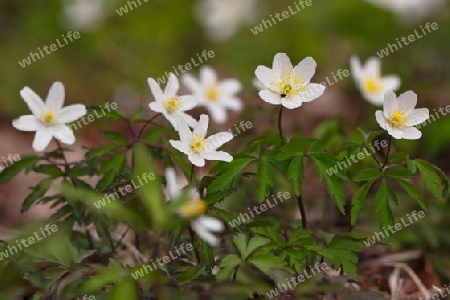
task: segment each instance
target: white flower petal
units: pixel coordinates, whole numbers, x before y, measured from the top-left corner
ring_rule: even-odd
[[[301,99],[300,95],[293,95],[295,96],[290,96],[285,98],[281,98],[281,104],[285,107],[289,109],[294,109],[299,107],[303,104],[302,97]]]
[[[208,231],[205,227],[203,227],[201,223],[197,222],[197,219],[191,222],[191,225],[193,229],[200,237],[200,238],[204,240],[209,244],[214,247],[219,245],[219,241],[217,237],[213,234]]]
[[[179,188],[177,179],[175,169],[171,167],[167,167],[165,171],[166,187],[171,200],[173,200],[177,198],[181,195],[181,191]]]
[[[187,73],[186,73],[181,76],[181,79],[184,85],[193,93],[198,93],[201,89],[200,85],[197,80],[191,74]]]
[[[53,126],[49,127],[54,137],[64,144],[72,145],[74,144],[76,139],[75,138],[74,134],[70,127],[66,125],[62,124],[56,124]]]
[[[154,101],[154,102],[149,103],[149,108],[154,111],[159,113],[166,112],[166,108],[165,108],[163,103],[158,101]]]
[[[275,80],[277,74],[271,69],[265,66],[258,66],[256,70],[255,69],[255,74],[257,78],[262,84],[268,88],[272,85],[274,80]]]
[[[197,121],[191,116],[190,115],[180,111],[175,113],[178,118],[178,116],[182,118],[186,123],[189,127],[193,128],[197,125]]]
[[[407,125],[410,126],[412,126],[420,124],[427,120],[429,117],[429,110],[426,108],[422,108],[420,109],[416,109],[412,110],[405,114],[409,121]]]
[[[386,119],[389,119],[390,115],[397,109],[398,105],[398,104],[395,93],[391,91],[388,91],[385,93],[383,107],[384,115]]]
[[[177,122],[177,130],[179,134],[181,142],[182,142],[187,145],[188,145],[191,143],[192,139],[192,132],[189,128],[187,123],[185,122],[183,118],[179,117],[176,118]]]
[[[182,105],[181,110],[183,111],[187,111],[193,109],[198,103],[197,99],[193,96],[189,95],[183,95],[185,96],[180,96],[180,100],[182,101]]]
[[[164,101],[165,99],[164,95],[162,90],[156,81],[152,78],[148,78],[148,83],[151,91],[156,101]]]
[[[208,66],[204,66],[200,68],[200,80],[205,86],[213,84],[217,82],[217,75],[215,71],[210,67]]]
[[[282,74],[284,70],[292,70],[293,68],[293,66],[288,56],[284,53],[277,53],[274,58],[272,68],[275,73]]]
[[[225,107],[214,104],[208,104],[207,107],[213,121],[217,123],[224,123],[228,120],[227,115]]]
[[[191,154],[192,151],[191,150],[186,144],[180,141],[170,140],[169,139],[169,143],[173,146],[172,147],[183,153],[187,155]]]
[[[219,220],[213,217],[205,216],[199,216],[196,221],[198,222],[209,231],[215,232],[219,232],[224,230],[224,226],[222,222]]]
[[[195,153],[193,153],[188,155],[188,159],[190,160],[192,164],[198,167],[203,167],[205,165],[205,161],[203,157]]]
[[[72,122],[82,117],[87,113],[86,108],[84,105],[80,104],[76,104],[68,106],[67,106],[61,109],[60,113],[58,115],[58,120],[57,118],[58,123],[64,123],[64,124]]]
[[[25,115],[13,120],[12,125],[17,129],[21,131],[28,131],[26,132],[32,131],[36,131],[40,129],[43,125],[42,123],[36,116],[32,115]]]
[[[282,103],[282,99],[280,95],[272,91],[268,90],[263,90],[259,92],[259,95],[261,99],[271,104],[278,105],[279,105]]]
[[[243,107],[242,101],[238,98],[231,97],[233,98],[228,98],[224,104],[225,106],[226,107],[234,111],[241,111]]]
[[[380,69],[381,63],[378,57],[370,57],[367,61],[364,67],[363,66],[363,71],[365,75],[366,76],[370,75],[374,76],[378,76],[380,73]]]
[[[24,87],[20,92],[21,97],[22,97],[27,104],[30,110],[36,117],[40,118],[43,113],[45,112],[46,108],[45,104],[44,103],[40,97],[32,90],[28,87]]]
[[[225,152],[221,151],[214,151],[208,152],[210,151],[205,151],[202,155],[205,159],[210,160],[215,160],[229,162],[233,161],[233,157],[229,154]]]
[[[403,129],[402,130],[402,138],[412,140],[420,139],[422,135],[422,134],[417,128],[413,127],[407,127]]]
[[[51,108],[57,111],[59,111],[62,107],[64,103],[65,93],[64,85],[60,82],[55,82],[51,87],[47,96],[45,104],[47,108]]]
[[[311,57],[305,57],[294,69],[294,71],[296,75],[296,77],[301,77],[302,79],[305,83],[309,83],[315,72],[315,71],[317,64],[315,60]]]
[[[242,86],[241,82],[236,79],[226,79],[219,83],[219,87],[226,92],[231,95],[238,93],[242,90]]]
[[[403,134],[404,129],[398,129],[392,128],[388,123],[386,130],[387,130],[389,135],[390,135],[396,139],[401,139]]]
[[[395,75],[389,75],[384,77],[383,76],[382,81],[383,89],[386,91],[396,91],[399,87],[401,83],[401,81],[399,77]]]
[[[387,129],[387,122],[383,112],[383,111],[379,111],[381,110],[375,112],[376,119],[381,128],[385,130]]]
[[[205,138],[207,133],[208,127],[209,118],[208,115],[202,114],[196,126],[193,131],[193,135],[194,135],[198,134],[203,136],[203,138]]]
[[[351,72],[352,76],[356,82],[357,82],[361,81],[363,74],[362,66],[361,65],[359,58],[355,56],[353,56],[350,58],[350,62]]]
[[[300,96],[302,102],[309,102],[314,100],[323,95],[324,92],[326,87],[323,84],[309,83],[303,91],[299,96]]]
[[[228,142],[233,139],[233,135],[231,133],[227,132],[220,132],[218,133],[213,135],[207,138],[206,141],[206,142],[211,145],[208,148],[208,150],[215,150],[220,147],[224,144]]]
[[[398,96],[397,101],[398,101],[398,105],[397,109],[402,110],[406,111],[404,112],[409,112],[409,111],[414,109],[414,108],[417,104],[417,94],[412,91],[408,91]]]
[[[34,138],[32,146],[35,151],[40,152],[44,150],[49,144],[51,141],[53,136],[51,132],[47,127],[43,127],[38,130]]]
[[[169,98],[174,97],[177,93],[179,89],[179,82],[177,77],[172,73],[170,73],[169,77],[168,82],[164,91],[164,93],[165,97]]]

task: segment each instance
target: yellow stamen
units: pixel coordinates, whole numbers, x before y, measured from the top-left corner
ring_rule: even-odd
[[[57,117],[56,113],[52,110],[46,110],[41,116],[40,120],[46,125],[50,125],[56,123],[57,119]]]
[[[181,206],[180,211],[180,213],[183,217],[188,218],[193,218],[204,214],[207,210],[207,205],[204,201],[200,200],[192,200]]]
[[[220,93],[218,87],[215,85],[211,85],[207,87],[206,92],[206,97],[209,101],[214,102],[215,102],[218,100]]]
[[[182,107],[182,103],[178,96],[176,96],[166,99],[165,104],[164,104],[167,111],[170,114],[178,110]]]
[[[364,86],[366,90],[370,93],[375,93],[373,94],[379,93],[383,91],[383,85],[379,77],[373,76],[371,77],[369,77],[364,80]]]
[[[306,86],[301,76],[297,78],[294,70],[284,70],[283,72],[286,76],[278,76],[278,83],[275,85],[270,85],[270,89],[280,94],[282,98],[286,98],[293,95],[301,94],[306,87]]]
[[[392,128],[401,129],[406,127],[409,120],[405,115],[405,114],[404,110],[395,110],[390,116],[388,121]]]
[[[194,153],[202,153],[206,147],[210,145],[211,144],[207,143],[202,134],[195,134],[193,137],[191,145],[191,148]]]

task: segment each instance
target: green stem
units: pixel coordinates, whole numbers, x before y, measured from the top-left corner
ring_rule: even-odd
[[[278,128],[281,141],[281,145],[283,146],[284,144],[284,139],[282,129],[281,123],[282,117],[283,107],[281,104],[281,106],[278,117]]]
[[[388,161],[390,151],[392,142],[392,137],[393,136],[389,135],[388,142],[388,147],[385,159],[382,166],[382,169],[384,169]]]
[[[300,194],[297,198],[298,205],[300,212],[302,220],[302,226],[305,230],[307,228],[306,213],[304,206],[303,199],[301,195]]]

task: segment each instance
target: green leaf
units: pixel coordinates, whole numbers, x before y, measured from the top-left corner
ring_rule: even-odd
[[[131,121],[134,122],[143,117],[147,115],[147,113],[145,109],[139,107],[134,110],[132,116]]]
[[[394,202],[397,201],[396,197],[392,195],[394,193],[391,188],[387,183],[386,179],[383,179],[380,187],[376,195],[375,208],[374,206],[375,212],[380,213],[380,228],[387,227],[394,224],[394,218],[392,210],[389,203],[390,197]],[[387,243],[391,240],[389,235],[386,239]]]
[[[109,268],[103,270],[97,274],[89,277],[85,283],[81,288],[84,293],[89,293],[96,292],[100,290],[104,287],[106,287],[110,284],[123,278],[126,273],[122,270]],[[127,300],[127,297],[123,298]]]
[[[114,300],[121,300],[125,299],[130,300],[138,300],[139,298],[137,293],[136,288],[135,282],[131,279],[127,279],[118,283],[112,291],[111,295],[111,299]]]
[[[338,168],[337,167],[337,159],[332,155],[328,153],[322,152],[319,152],[315,153],[310,153],[309,155],[314,162],[317,168],[318,172],[317,171],[318,179],[320,182],[322,179],[322,174],[327,174],[328,176],[328,172],[332,169]]]
[[[448,193],[449,187],[449,181],[447,177],[443,171],[437,167],[423,160],[417,159],[412,161],[417,168],[418,168],[425,188],[431,191],[434,196],[442,203],[444,202],[444,197],[446,197]]]
[[[220,165],[223,168],[216,167],[211,170],[211,172],[218,172],[216,179],[208,188],[208,193],[212,193],[226,189],[230,188],[234,181],[240,179],[242,171],[252,162],[256,159],[255,158],[247,155],[241,156],[235,156],[232,162],[226,164]]]
[[[267,275],[271,275],[269,272],[273,269],[283,269],[289,271],[290,271],[288,267],[286,266],[286,262],[282,259],[279,257],[272,254],[258,254],[248,259],[247,261],[256,267],[260,270]]]
[[[245,259],[245,255],[247,246],[247,240],[245,235],[241,233],[239,233],[233,236],[233,242],[239,251],[240,255],[241,253],[241,258]]]
[[[234,254],[228,254],[221,260],[220,265],[220,270],[216,277],[217,281],[227,281],[232,279],[235,273],[237,268],[239,268],[242,263],[243,263],[240,257]]]
[[[53,165],[47,164],[49,165],[40,165],[34,168],[34,170],[35,172],[45,174],[54,177],[59,177],[63,175],[64,174],[59,167]]]
[[[262,202],[270,193],[270,188],[274,186],[275,182],[274,175],[274,171],[272,166],[270,162],[270,157],[267,151],[261,156],[257,170],[256,178],[258,182],[257,193],[259,202]]]
[[[201,248],[200,257],[201,255],[201,260],[202,264],[204,264],[206,269],[209,270],[210,270],[214,267],[215,263],[215,259],[213,250],[211,246],[207,243],[203,242]]]
[[[32,192],[26,197],[22,205],[21,213],[28,211],[29,209],[33,204],[35,202],[40,198],[44,196],[45,194],[49,189],[51,185],[54,181],[54,179],[50,177],[43,180],[35,187],[34,187]]]
[[[383,176],[383,174],[379,169],[371,168],[367,168],[369,169],[365,169],[358,173],[353,177],[353,179],[355,182],[366,181],[373,181]]]
[[[40,158],[37,156],[24,156],[18,161],[6,167],[0,174],[0,183],[6,183],[10,180],[17,174],[24,169],[31,170],[29,169],[33,168]]]
[[[364,206],[365,200],[367,196],[369,190],[374,183],[376,181],[372,180],[371,180],[358,189],[352,198],[351,222],[351,226],[355,224],[358,218],[360,213]]]
[[[249,241],[247,249],[245,251],[244,255],[244,259],[247,259],[254,251],[263,246],[271,242],[271,240],[266,238],[260,237],[254,237]]]
[[[290,163],[287,175],[289,181],[290,180],[291,181],[293,189],[296,195],[298,196],[301,194],[302,180],[304,172],[304,169],[303,156],[297,156]]]
[[[100,172],[104,174],[105,173],[110,170],[111,170],[115,173],[113,174],[118,174],[122,173],[126,160],[126,158],[127,152],[124,151],[114,156],[110,159],[103,163],[103,164],[100,169]]]
[[[386,172],[385,174],[389,177],[395,179],[410,178],[414,176],[414,174],[409,170],[405,168],[389,168]]]
[[[85,155],[85,157],[90,159],[93,158],[97,157],[102,156],[110,152],[114,149],[118,147],[114,145],[110,145],[108,146],[104,146],[92,149],[88,152]]]
[[[345,198],[345,191],[343,187],[342,182],[338,177],[334,176],[325,175],[325,180],[328,192],[331,196],[335,199],[339,209],[342,214],[345,215],[345,206],[346,202],[344,196]]]
[[[293,138],[288,143],[281,147],[280,152],[276,157],[279,160],[284,160],[288,159],[292,157],[302,156],[304,153],[304,146],[305,146],[301,139],[297,138]]]
[[[359,241],[355,241],[351,236],[345,235],[336,235],[329,244],[326,250],[330,256],[329,257],[334,266],[337,271],[341,265],[344,271],[348,274],[352,275],[356,275],[357,271],[356,264],[358,260],[357,256],[352,252],[357,251],[361,251],[362,249]]]
[[[401,179],[395,179],[395,181],[399,183],[411,197],[417,201],[417,203],[422,207],[420,208],[426,209],[426,206],[424,200],[421,195],[420,191],[413,185]]]
[[[118,133],[113,131],[100,131],[100,134],[107,139],[112,142],[118,145],[123,146],[127,146],[128,144],[127,140],[125,137]]]

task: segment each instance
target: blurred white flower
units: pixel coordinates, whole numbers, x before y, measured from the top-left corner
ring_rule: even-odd
[[[271,104],[278,105],[282,105],[290,110],[301,106],[305,102],[310,102],[321,96],[325,90],[325,86],[309,82],[315,73],[316,63],[313,58],[309,57],[305,58],[294,68],[288,56],[284,53],[277,53],[274,58],[272,69],[264,66],[258,66],[255,72],[257,79],[264,85],[266,89],[260,91],[259,96],[265,101]]]
[[[181,152],[187,155],[192,164],[199,167],[203,167],[205,164],[205,160],[217,160],[231,162],[234,158],[229,154],[222,151],[217,151],[217,149],[234,137],[230,132],[220,132],[207,138],[206,137],[209,119],[207,115],[202,114],[199,121],[192,132],[184,121],[183,119],[178,119],[178,132],[180,137],[180,141],[171,140],[169,141],[172,146]]]
[[[192,188],[189,192],[190,199],[178,209],[178,214],[182,217],[190,220],[190,225],[195,232],[205,241],[212,246],[218,246],[219,242],[218,238],[212,232],[220,232],[224,230],[224,226],[222,222],[215,218],[203,215],[207,212],[207,204],[202,200],[200,198],[197,192]],[[165,175],[167,183],[166,188],[171,200],[178,200],[181,195],[181,191],[176,176],[175,170],[172,168],[166,168]]]
[[[394,92],[388,91],[385,96],[383,107],[383,111],[376,111],[376,119],[380,126],[396,139],[408,139],[412,140],[421,138],[422,133],[414,126],[426,121],[429,117],[429,110],[425,108],[418,109],[414,109],[417,103],[417,96],[414,92],[410,91],[403,93],[397,98]]]
[[[214,41],[221,42],[228,40],[234,36],[241,25],[248,23],[256,19],[258,12],[259,0],[201,0],[197,6],[196,13],[198,18],[205,28],[210,39]]]
[[[200,76],[199,80],[195,79],[192,75],[187,73],[182,75],[181,79],[186,86],[199,102],[199,105],[205,106],[208,110],[213,120],[218,123],[223,123],[227,121],[226,109],[228,108],[235,111],[240,111],[242,108],[242,101],[235,95],[240,92],[242,88],[241,83],[236,79],[226,79],[219,82],[217,78],[217,73],[211,68],[207,66],[200,67]]]
[[[17,119],[13,120],[12,125],[17,129],[23,131],[37,131],[32,145],[35,151],[43,151],[48,145],[53,137],[65,144],[73,145],[75,141],[75,138],[72,129],[65,124],[75,121],[86,114],[86,107],[81,104],[71,105],[63,108],[65,94],[64,85],[59,82],[55,82],[50,89],[47,97],[45,103],[41,99],[38,95],[33,92],[30,88],[26,87],[21,90],[20,94],[28,106],[33,115],[28,115],[22,116]]]
[[[366,0],[369,2],[384,9],[390,10],[399,16],[406,21],[416,20],[420,20],[442,8],[445,1],[443,0]]]
[[[369,102],[375,105],[379,105],[383,104],[384,96],[387,91],[396,91],[400,85],[400,78],[395,75],[388,75],[381,78],[380,69],[381,63],[379,59],[375,57],[369,58],[364,66],[362,66],[358,57],[352,56],[350,61],[352,77],[353,77],[364,98]]]
[[[107,15],[106,4],[104,0],[66,0],[63,13],[64,21],[69,28],[75,30],[88,31],[94,29],[98,26],[99,22],[103,20]]]
[[[176,76],[172,73],[170,73],[168,82],[163,92],[156,81],[152,78],[148,78],[148,83],[155,100],[149,104],[150,109],[156,112],[163,114],[176,130],[178,130],[177,118],[182,118],[190,127],[194,127],[197,123],[193,117],[185,113],[185,111],[191,110],[197,105],[197,101],[193,96],[189,95],[179,96],[177,95],[179,88],[179,82]]]

